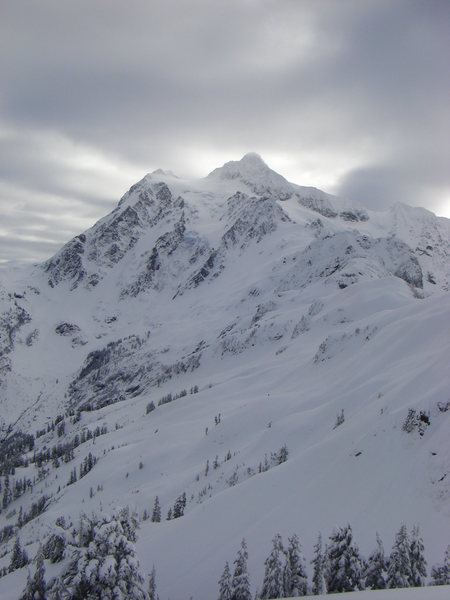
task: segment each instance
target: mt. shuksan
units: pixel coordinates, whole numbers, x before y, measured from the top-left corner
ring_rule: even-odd
[[[450,302],[450,220],[400,203],[385,212],[372,212],[314,188],[295,185],[270,169],[257,154],[247,154],[239,161],[230,161],[201,180],[187,181],[159,169],[132,186],[112,212],[72,240],[44,264],[0,272],[0,416],[5,442],[19,432],[37,434],[33,453],[67,443],[88,430],[107,432],[74,447],[72,460],[17,465],[13,478],[36,480],[32,488],[12,500],[0,515],[0,529],[15,525],[20,511],[26,514],[41,496],[46,496],[45,511],[16,530],[31,557],[62,515],[75,523],[80,512],[100,514],[127,505],[142,517],[158,496],[164,517],[160,523],[141,520],[137,548],[142,571],[148,574],[155,564],[160,598],[205,600],[217,596],[217,581],[227,560],[231,562],[243,537],[247,539],[252,589],[260,586],[272,536],[299,534],[308,563],[319,530],[327,537],[334,526],[350,523],[363,554],[373,550],[377,530],[389,548],[401,523],[421,526],[429,565],[441,560],[450,537]],[[26,582],[26,568],[0,578],[0,598],[15,598]],[[74,469],[91,453],[97,459],[91,471],[68,486]],[[166,521],[164,516],[183,492],[187,499],[183,518]],[[0,547],[0,569],[8,565],[15,538],[6,538]],[[289,459],[280,465],[272,459],[285,446]],[[47,427],[59,415],[64,428]],[[57,576],[60,565],[46,575]]]

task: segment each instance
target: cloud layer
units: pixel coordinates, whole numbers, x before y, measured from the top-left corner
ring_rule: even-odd
[[[450,217],[450,156],[448,151],[450,83],[448,70],[450,7],[446,0],[368,0],[364,2],[325,0],[231,0],[222,3],[203,0],[130,0],[125,3],[118,0],[37,3],[32,0],[5,0],[0,9],[0,213],[0,260],[19,258],[40,260],[113,207],[126,188],[147,172],[161,166],[186,175],[202,176],[226,160],[236,159],[249,150],[258,151],[271,166],[298,184],[312,185],[356,199],[371,208],[382,209],[396,201],[422,205]]]

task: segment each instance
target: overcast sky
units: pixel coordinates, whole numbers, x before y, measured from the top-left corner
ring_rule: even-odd
[[[310,185],[363,202],[367,207],[380,210],[397,201],[423,206],[450,218],[450,72],[450,0],[0,0],[0,262],[13,259],[42,260],[56,251],[63,243],[110,211],[129,187],[148,172],[160,167],[184,176],[203,176],[228,160],[236,160],[249,151],[257,151],[270,166],[295,183]]]

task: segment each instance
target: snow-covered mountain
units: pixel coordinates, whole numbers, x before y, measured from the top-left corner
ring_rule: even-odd
[[[36,435],[33,453],[71,444],[89,430],[103,433],[73,447],[73,458],[16,466],[13,479],[35,479],[34,487],[12,500],[0,515],[0,529],[16,523],[19,516],[45,495],[45,511],[20,528],[20,538],[33,556],[40,540],[50,533],[58,516],[75,522],[80,512],[100,514],[128,504],[141,518],[159,496],[164,519],[159,523],[142,520],[137,545],[142,570],[149,573],[155,564],[161,598],[214,598],[225,560],[232,561],[242,538],[247,538],[252,589],[261,584],[264,561],[275,533],[299,533],[308,561],[319,530],[326,538],[334,526],[350,523],[363,554],[373,550],[377,530],[388,547],[401,523],[420,524],[429,564],[440,561],[450,540],[450,302],[450,220],[401,203],[386,212],[372,212],[314,188],[294,185],[270,169],[257,154],[249,154],[218,168],[202,180],[187,181],[159,170],[146,176],[125,194],[114,211],[69,242],[44,264],[2,271],[0,285],[0,416],[6,444],[20,432]],[[24,586],[26,568],[0,578],[0,597]],[[187,500],[183,518],[165,521],[164,516],[184,492]],[[66,485],[90,452],[97,460],[93,468],[76,482]],[[8,565],[14,537],[0,545],[0,567]],[[288,448],[288,460],[277,459],[283,447]]]

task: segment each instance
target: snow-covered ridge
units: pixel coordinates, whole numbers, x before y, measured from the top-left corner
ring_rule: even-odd
[[[35,478],[33,489],[12,499],[0,515],[0,528],[11,526],[33,556],[60,516],[75,518],[82,506],[86,513],[113,512],[118,505],[128,505],[142,518],[158,496],[164,516],[159,524],[142,519],[137,548],[143,570],[149,572],[155,563],[161,597],[208,599],[216,595],[218,577],[244,536],[248,542],[252,590],[261,584],[263,566],[273,534],[299,535],[308,561],[319,529],[326,537],[336,525],[351,523],[363,555],[369,555],[378,530],[388,547],[402,521],[422,528],[429,566],[441,560],[449,538],[450,460],[450,383],[449,220],[401,204],[384,213],[373,213],[317,190],[289,183],[253,154],[230,162],[199,181],[187,181],[159,171],[147,175],[125,194],[114,211],[73,239],[43,265],[1,272],[0,305],[0,420],[4,430],[12,423],[14,432],[43,433],[33,440],[38,453],[84,438],[67,460],[43,460],[40,470],[32,461],[15,467],[14,479]],[[25,514],[46,494],[45,512],[20,528],[16,525],[21,506]],[[26,568],[0,579],[0,596],[15,580],[24,588]],[[183,517],[168,521],[164,518],[184,492],[187,498]],[[14,538],[0,542],[0,568],[8,565]],[[90,453],[92,469],[78,476]],[[46,570],[57,575],[58,567],[46,561]],[[277,460],[283,447],[288,449],[287,460]],[[104,433],[86,439],[86,431]]]

